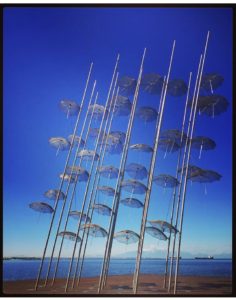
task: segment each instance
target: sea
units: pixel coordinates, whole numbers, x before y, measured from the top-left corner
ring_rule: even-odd
[[[232,259],[227,259],[197,260],[195,259],[180,259],[179,275],[194,276],[207,276],[232,277]],[[3,281],[11,281],[32,279],[36,280],[40,264],[40,259],[12,259],[3,261]],[[109,271],[109,275],[126,275],[134,273],[135,263],[135,259],[111,259]],[[143,259],[142,261],[140,270],[142,274],[164,274],[165,266],[165,259]],[[98,258],[87,258],[84,262],[82,273],[82,277],[92,277],[99,276],[102,264],[102,259]],[[67,277],[70,259],[60,259],[57,276],[59,278],[63,278]],[[49,260],[45,259],[42,271],[42,278],[46,277],[45,276]],[[53,260],[49,278],[53,276],[56,261]],[[72,268],[72,276],[75,269]]]

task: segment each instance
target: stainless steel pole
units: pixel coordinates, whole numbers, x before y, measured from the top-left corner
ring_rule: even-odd
[[[158,147],[160,132],[162,121],[163,114],[165,105],[167,89],[171,70],[174,53],[175,47],[175,40],[174,40],[171,54],[169,66],[166,83],[163,98],[161,105],[161,110],[158,125],[156,129],[155,139],[154,144],[154,150],[153,150],[151,163],[150,170],[148,178],[148,182],[147,191],[145,196],[143,214],[142,218],[141,229],[138,247],[138,251],[137,256],[133,282],[133,291],[135,295],[137,293],[138,283],[140,268],[141,259],[143,247],[146,223],[151,192],[152,187],[154,170],[155,166],[156,158]]]
[[[53,215],[51,220],[49,229],[42,257],[40,264],[39,270],[36,281],[35,286],[35,290],[39,289],[38,288],[39,280],[41,276],[42,269],[46,253],[51,232],[58,204],[59,197],[63,186],[64,181],[64,177],[63,175],[60,183],[59,190],[55,203]],[[74,140],[78,125],[80,118],[81,112],[83,107],[84,101],[86,95],[89,82],[93,66],[93,63],[91,63],[86,83],[82,98],[80,109],[77,118],[75,125],[71,143],[68,154],[67,155],[66,161],[63,173],[64,175],[70,158],[74,142]],[[67,199],[63,200],[66,201],[66,200]]]
[[[193,134],[194,130],[196,113],[197,109],[198,98],[199,94],[202,76],[206,55],[208,44],[210,32],[208,30],[206,41],[203,57],[203,60],[201,68],[200,77],[199,81],[197,94],[195,103],[193,119],[189,144],[189,147],[187,159],[187,164],[185,173],[184,184],[182,199],[182,203],[180,219],[179,239],[177,255],[176,267],[175,274],[174,293],[175,294],[176,294],[177,284],[178,275],[179,263],[180,250],[181,246],[182,230],[183,223],[184,211],[186,197],[187,181],[188,173],[188,169],[191,151],[191,147]]]

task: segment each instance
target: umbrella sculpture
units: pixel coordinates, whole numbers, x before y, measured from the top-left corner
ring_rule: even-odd
[[[109,165],[110,166],[102,166],[100,167],[98,172],[100,173],[100,176],[112,179],[114,179],[118,177],[119,169],[113,166]]]
[[[81,218],[81,221],[86,222],[90,222],[91,220],[87,215],[83,213],[81,217],[81,213],[80,211],[70,211],[69,214],[70,217],[76,220],[79,220]]]
[[[153,148],[145,144],[134,144],[130,146],[130,149],[136,151],[140,151],[146,153],[151,153],[153,152]]]
[[[133,77],[124,76],[118,80],[118,85],[120,89],[120,93],[126,95],[130,95],[134,94],[137,82],[136,79],[132,78]]]
[[[197,136],[192,138],[192,144],[191,142],[192,148],[199,149],[200,149],[199,158],[200,160],[201,156],[202,150],[211,150],[215,148],[216,147],[216,143],[211,139],[207,137],[201,136]]]
[[[167,240],[167,236],[159,229],[155,227],[147,226],[145,229],[145,230],[147,233],[155,238],[159,239],[160,240]]]
[[[219,115],[227,110],[229,103],[226,98],[220,95],[217,95],[213,94],[215,95],[199,96],[198,100],[197,107],[199,114],[199,115],[204,114],[208,116],[212,116],[214,118],[215,115]],[[188,105],[190,107],[191,105],[191,101]]]
[[[170,175],[166,174],[160,174],[156,176],[154,176],[153,180],[157,185],[169,188],[172,188],[178,185],[179,183],[179,181],[174,177]]]
[[[101,120],[104,114],[104,110],[105,112],[105,117],[107,117],[108,113],[108,112],[103,105],[95,104],[89,106],[88,111],[89,115],[93,115],[93,119],[94,118],[97,120]]]
[[[96,139],[99,135],[100,132],[100,137],[98,138],[102,139],[104,135],[104,137],[106,137],[106,133],[101,129],[100,131],[99,128],[90,128],[89,131],[89,136],[90,138],[94,138]]]
[[[114,196],[115,193],[115,189],[111,187],[107,186],[98,186],[97,189],[98,191],[108,196]]]
[[[119,95],[118,94],[116,101],[114,109],[114,112],[116,116],[128,116],[130,114],[132,105],[129,99],[126,97]]]
[[[73,146],[76,146],[77,148],[78,144],[80,148],[84,147],[85,143],[83,139],[79,136],[74,136],[74,139]],[[70,144],[72,143],[73,135],[69,135],[68,138],[68,140]]]
[[[50,213],[50,214],[54,212],[54,210],[49,204],[42,202],[33,202],[29,204],[29,207],[34,210],[41,213]]]
[[[49,142],[51,146],[57,149],[56,155],[57,155],[59,151],[69,150],[68,149],[70,148],[70,144],[65,138],[61,137],[53,137],[49,139]]]
[[[59,190],[54,189],[50,189],[44,193],[44,196],[48,198],[48,199],[55,200],[57,199],[58,196],[58,200],[64,200],[65,198],[65,194],[63,192],[59,192]]]
[[[140,164],[132,163],[130,163],[125,169],[125,170],[128,174],[131,177],[137,179],[142,180],[146,178],[148,173],[146,168]]]
[[[160,230],[165,233],[165,232],[170,233],[170,232],[172,233],[176,233],[178,231],[174,226],[169,223],[165,221],[159,220],[150,220],[152,221],[148,221],[152,226]]]
[[[126,133],[125,133],[121,131],[111,131],[108,138],[113,136],[119,138],[120,142],[123,144],[125,141]]]
[[[97,161],[99,157],[100,156],[96,153],[95,152],[94,150],[90,150],[84,149],[80,151],[77,155],[77,156],[87,160],[93,160],[93,156],[94,158],[94,160]]]
[[[102,204],[94,204],[93,207],[94,211],[99,214],[101,214],[107,216],[111,216],[112,212],[112,209],[106,205]]]
[[[138,242],[139,238],[139,235],[133,231],[129,230],[123,230],[114,234],[114,239],[115,239],[119,242],[127,244],[135,243]]]
[[[172,142],[174,142],[180,146],[181,142],[181,136],[182,138],[182,142],[184,142],[187,138],[187,136],[184,132],[182,136],[181,130],[180,132],[178,129],[167,129],[169,130],[162,131],[160,135],[160,139],[170,139],[174,141]]]
[[[135,198],[130,197],[128,198],[127,198],[120,200],[120,203],[126,206],[133,208],[139,208],[143,207],[143,203],[139,200]]]
[[[69,176],[72,176],[72,180],[74,179],[75,181],[76,177],[77,176],[78,176],[77,180],[80,181],[85,181],[86,183],[87,179],[88,181],[89,175],[88,171],[87,171],[83,168],[79,166],[67,166],[66,170],[66,174]]]
[[[67,100],[61,100],[60,103],[60,107],[64,113],[65,112],[67,115],[67,119],[70,116],[75,116],[79,113],[80,109],[80,107],[75,101]]]
[[[150,94],[156,95],[157,94],[161,94],[161,92],[163,84],[164,79],[161,75],[153,73],[149,73],[151,74],[144,74],[141,81],[141,87],[142,89]]]
[[[136,180],[130,179],[132,180],[126,180],[122,181],[121,186],[125,191],[137,194],[145,194],[147,190],[147,187],[142,183]]]
[[[151,122],[156,120],[157,116],[157,112],[154,108],[150,107],[140,107],[137,112],[136,114],[140,119],[146,123],[147,122]]]
[[[210,73],[202,76],[201,87],[202,88],[207,91],[211,91],[212,95],[214,91],[213,90],[217,88],[223,83],[224,79],[222,76],[216,73]]]
[[[67,231],[63,231],[59,233],[58,232],[58,236],[63,237],[69,240],[74,241],[76,240],[76,234],[73,232]],[[81,239],[78,235],[77,240],[77,242],[81,242]]]
[[[86,224],[82,225],[80,230],[85,230],[85,234],[86,233],[91,236],[96,237],[106,237],[107,235],[107,231],[103,228],[100,226],[96,224]]]
[[[175,80],[170,80],[168,85],[168,89],[167,90],[168,94],[174,97],[179,97],[185,95],[187,91],[187,86],[185,82],[183,80],[179,79],[173,79]]]

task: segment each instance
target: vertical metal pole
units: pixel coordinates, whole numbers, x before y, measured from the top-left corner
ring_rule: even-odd
[[[121,159],[120,164],[118,176],[112,208],[113,213],[110,219],[109,229],[108,233],[108,237],[106,243],[105,252],[104,256],[102,269],[99,282],[98,292],[99,294],[105,283],[106,279],[106,275],[108,271],[111,252],[116,221],[116,218],[118,213],[120,193],[121,193],[121,183],[124,177],[124,170],[127,158],[128,153],[128,149],[130,141],[131,132],[137,103],[139,91],[140,84],[143,70],[143,66],[146,52],[146,48],[145,47],[143,54],[139,74],[135,92],[129,120],[128,127]]]
[[[133,282],[133,291],[135,295],[137,292],[139,276],[140,266],[144,239],[146,222],[147,218],[149,204],[153,180],[154,169],[155,167],[156,158],[158,147],[160,132],[162,121],[163,114],[165,105],[167,89],[171,70],[173,58],[175,47],[175,41],[174,39],[171,55],[168,72],[167,77],[166,84],[163,97],[158,125],[156,129],[155,139],[154,144],[154,150],[153,150],[151,163],[150,170],[148,178],[148,182],[147,191],[145,197],[143,213],[142,218],[141,229],[138,247],[138,251],[137,256]]]
[[[177,230],[178,218],[179,210],[181,193],[182,189],[182,185],[184,168],[186,158],[188,143],[188,138],[190,131],[190,126],[191,126],[193,110],[196,92],[197,88],[197,84],[200,72],[201,65],[202,61],[202,56],[201,54],[198,68],[197,75],[195,84],[193,96],[190,113],[188,124],[187,134],[187,138],[185,142],[184,152],[180,177],[178,190],[177,203],[176,214],[175,223],[175,227]],[[169,279],[168,288],[168,292],[170,292],[171,288],[172,274],[173,262],[175,250],[175,244],[177,232],[175,232],[174,235],[174,239],[172,247],[172,252],[170,266]]]
[[[96,188],[96,191],[94,188],[98,186],[99,184],[100,176],[99,174],[98,180],[93,186],[93,192],[92,190],[91,195],[89,203],[87,210],[87,214],[89,214],[89,212],[91,209],[90,220],[87,224],[91,224],[92,220],[93,213],[94,209],[93,204],[95,203],[97,192],[98,191]],[[112,118],[111,118],[109,127],[107,133],[106,138],[105,145],[102,156],[101,157],[100,165],[98,166],[102,166],[104,159],[106,150],[108,135],[109,135],[112,123],[112,121],[115,110],[116,101],[118,96],[119,91],[119,87],[117,90],[115,101],[115,103],[113,107]],[[81,263],[78,276],[77,283],[77,287],[79,284],[83,267],[84,259],[87,245],[88,237],[88,233],[85,238],[85,243],[82,256]],[[75,275],[74,277],[75,279],[78,269],[78,264],[81,253],[82,245],[82,243],[80,245],[77,262],[76,267]],[[82,239],[82,241],[84,240],[85,230],[83,230]],[[95,194],[93,198],[93,193],[95,191]],[[74,280],[73,283],[74,285]]]
[[[82,220],[82,216],[87,195],[91,177],[90,175],[86,186],[86,190],[84,195],[82,208],[81,212],[81,216],[78,223],[78,228],[74,245],[74,247],[70,263],[67,279],[66,284],[65,291],[67,291],[70,277],[71,272],[73,263],[74,255],[76,250],[77,242],[77,238],[79,234],[80,226]],[[110,97],[111,90],[113,85],[114,79],[118,65],[119,61],[119,54],[118,54],[115,67],[114,70],[111,82],[109,89],[107,98],[105,106],[104,112],[100,126],[99,131],[99,132],[95,148],[95,152],[97,151],[98,143],[99,145],[100,136],[102,129],[103,124],[106,113],[106,110],[108,106]],[[92,166],[91,164],[91,169],[93,169],[94,160],[95,156],[93,158]],[[106,128],[108,119],[108,116],[105,124],[105,128]],[[112,101],[110,104],[110,108],[112,105]],[[104,131],[103,138],[104,138],[105,133]],[[100,157],[97,159],[100,160]]]
[[[46,253],[51,232],[58,204],[59,197],[61,192],[64,181],[64,177],[63,175],[60,183],[59,190],[55,203],[53,215],[51,220],[47,238],[42,257],[40,264],[39,270],[35,285],[35,290],[37,290],[39,282],[39,280],[41,276],[42,269]],[[66,161],[63,173],[64,175],[70,158],[74,142],[74,140],[78,125],[80,118],[81,112],[83,107],[84,101],[86,95],[89,82],[93,66],[93,63],[91,63],[86,83],[82,98],[80,109],[77,118],[75,125],[71,143],[69,151],[67,155]],[[63,200],[66,201],[66,200],[67,199]]]
[[[68,210],[64,227],[63,231],[66,231],[67,223],[68,223],[69,215],[74,197],[75,192],[79,175],[77,173],[74,185],[72,194],[70,200]],[[52,253],[48,270],[46,278],[45,285],[46,285],[53,256],[55,249],[56,244],[59,231],[62,219],[64,209],[65,205],[65,201],[63,206],[62,213],[60,219],[57,230]],[[64,236],[62,236],[62,238],[60,246],[58,255],[55,269],[52,281],[52,285],[54,284],[57,272],[62,249],[64,240]],[[88,134],[89,136],[89,131],[94,111],[94,107],[93,108],[93,109],[89,122],[85,139],[85,142],[83,148],[84,149],[87,144]],[[75,166],[77,158],[78,153],[80,149],[81,139],[79,143],[78,143],[74,159],[72,166],[72,168]],[[82,138],[87,120],[88,116],[89,110],[90,109],[87,109],[85,118],[81,132],[81,138]],[[94,84],[89,102],[88,107],[89,108],[93,97],[94,91],[96,85],[96,81],[95,80]],[[71,176],[68,182],[66,193],[66,200],[67,198],[70,186],[70,182]],[[95,106],[98,97],[98,93],[97,92],[95,99],[94,105]],[[78,167],[80,167],[83,159],[81,156]]]
[[[208,30],[206,41],[203,57],[203,60],[201,68],[199,83],[198,88],[194,110],[193,120],[190,137],[188,154],[187,159],[187,163],[184,181],[184,185],[182,199],[182,203],[180,219],[179,239],[177,255],[176,267],[175,274],[174,293],[175,294],[176,294],[177,284],[178,273],[179,263],[180,249],[181,245],[182,231],[183,222],[184,210],[186,195],[187,182],[188,170],[189,163],[191,151],[191,148],[192,138],[194,130],[196,113],[197,107],[198,99],[200,88],[203,70],[204,68],[205,59],[208,45],[208,42],[210,33]]]
[[[189,96],[189,94],[191,83],[192,72],[190,72],[187,92],[185,105],[183,119],[181,133],[180,143],[180,147],[178,155],[176,171],[176,177],[178,180],[178,173],[182,151],[183,138],[185,123],[187,108]],[[168,271],[169,252],[171,239],[171,235],[172,231],[170,231],[170,233],[168,241],[167,252],[165,270],[164,279],[164,283],[163,287],[166,288],[166,279]],[[173,221],[175,205],[176,196],[177,186],[175,186],[174,189],[172,199],[173,199],[171,215],[170,220],[171,227],[173,225]]]

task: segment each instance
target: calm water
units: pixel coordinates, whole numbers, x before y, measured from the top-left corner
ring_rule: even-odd
[[[217,276],[230,277],[232,276],[232,260],[205,260],[183,259],[180,262],[180,274],[183,275]],[[39,260],[9,260],[3,262],[3,281],[31,279],[35,279],[36,278],[40,262]],[[113,275],[122,274],[132,274],[134,271],[135,263],[135,259],[111,259],[109,274]],[[146,259],[142,261],[141,272],[144,274],[164,274],[165,261],[160,259]],[[85,259],[82,277],[91,277],[99,275],[102,263],[102,259]],[[69,261],[68,259],[62,259],[59,265],[58,273],[58,277],[66,277],[68,271]],[[43,270],[43,276],[45,275],[47,264],[45,263]],[[55,261],[51,266],[55,267]]]

